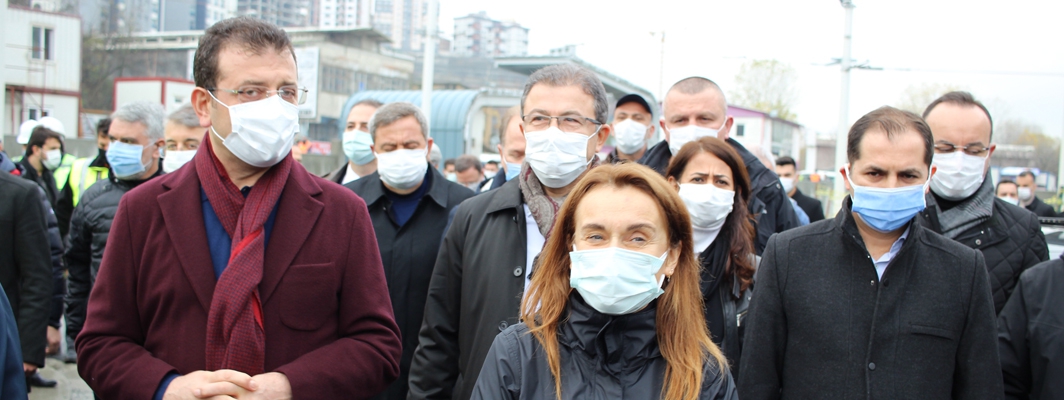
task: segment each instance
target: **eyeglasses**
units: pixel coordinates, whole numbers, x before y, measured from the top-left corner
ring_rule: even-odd
[[[551,119],[557,119],[559,129],[569,132],[582,132],[588,130],[591,126],[595,126],[597,130],[603,123],[593,119],[577,115],[563,116],[550,116],[539,114],[522,115],[522,120],[526,127],[537,129],[547,129],[551,124]]]
[[[219,91],[236,94],[241,102],[251,102],[265,99],[273,95],[279,95],[282,100],[295,104],[304,104],[309,89],[303,88],[299,88],[295,86],[284,86],[277,90],[269,90],[269,88],[261,86],[243,86],[237,89],[230,89],[210,88],[209,91]]]
[[[977,144],[971,144],[964,146],[958,146],[946,141],[940,141],[935,143],[934,148],[936,153],[951,153],[961,149],[966,154],[973,156],[977,156],[982,157],[990,148]]]

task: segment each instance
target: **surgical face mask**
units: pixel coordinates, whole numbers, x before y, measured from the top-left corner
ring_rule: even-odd
[[[982,184],[985,177],[984,168],[986,158],[968,155],[961,151],[955,151],[950,153],[935,154],[933,158],[933,165],[937,167],[937,171],[931,180],[930,187],[933,192],[945,199],[953,201],[963,200],[971,196]]]
[[[382,181],[389,186],[399,190],[408,190],[414,188],[423,181],[428,167],[426,149],[399,149],[389,152],[376,154],[378,162],[378,171]]]
[[[726,124],[726,118],[717,129],[712,129],[699,126],[692,123],[686,126],[669,129],[669,149],[673,155],[677,154],[684,144],[708,136],[717,137],[720,131]]]
[[[571,270],[570,284],[590,306],[604,314],[613,315],[624,315],[640,310],[663,293],[662,286],[664,278],[656,279],[656,273],[661,269],[667,254],[657,257],[643,253],[614,247],[592,250],[576,251],[574,245],[574,251],[570,252]]]
[[[497,171],[494,171],[484,170],[484,175],[485,179],[491,179],[495,177],[497,173]]]
[[[553,126],[546,130],[526,133],[526,158],[537,177],[544,186],[551,188],[562,188],[570,184],[586,170],[590,161],[587,157],[587,143],[591,136],[578,133],[564,132]]]
[[[44,157],[41,161],[44,167],[49,170],[55,170],[61,165],[62,157],[62,153],[61,149],[52,149],[54,150],[49,150],[44,153]]]
[[[163,169],[167,174],[175,171],[192,160],[198,150],[167,150],[163,160]]]
[[[457,177],[456,173],[452,172],[446,174],[446,179],[449,181],[453,182],[457,182]]]
[[[633,154],[643,149],[646,143],[646,133],[648,126],[637,122],[631,119],[627,119],[613,125],[616,145],[619,152],[625,154]]]
[[[1033,192],[1031,188],[1025,187],[1018,187],[1018,194],[1019,200],[1026,202],[1030,200],[1033,196]]]
[[[506,167],[505,169],[506,175],[506,180],[509,181],[515,179],[519,175],[522,165],[523,164],[518,164],[507,162],[505,163]]]
[[[1017,198],[1007,197],[997,197],[1001,200],[1012,205],[1016,205],[1017,206],[1019,205],[1019,201]]]
[[[224,146],[235,156],[247,164],[260,168],[268,168],[278,163],[290,153],[295,135],[299,132],[298,107],[281,99],[280,96],[271,96],[265,99],[231,106],[226,105],[212,95],[213,99],[228,109],[231,126],[231,133],[223,139],[212,125],[209,129],[222,141]]]
[[[796,178],[792,177],[788,178],[780,177],[779,179],[784,192],[788,194],[794,189],[795,185]]]
[[[928,183],[917,185],[893,188],[884,188],[868,187],[855,185],[850,177],[850,173],[847,166],[847,178],[854,192],[852,196],[852,211],[860,215],[862,220],[873,229],[882,233],[887,233],[899,229],[907,223],[918,213],[925,209],[925,194]]]
[[[374,160],[375,158],[374,154],[370,147],[373,143],[373,139],[371,134],[358,130],[349,130],[344,132],[342,140],[343,150],[349,161],[357,165],[364,165]]]
[[[480,182],[471,182],[473,183],[463,184],[463,186],[475,192],[479,191],[480,186]]]
[[[142,158],[145,146],[128,144],[118,141],[114,141],[110,145],[106,154],[108,162],[113,172],[116,179],[123,180],[137,180],[147,169],[148,164],[143,162]]]
[[[680,185],[679,195],[684,202],[691,217],[693,226],[705,229],[720,229],[733,208],[735,200],[735,192],[719,188],[711,184],[698,184],[686,183]]]

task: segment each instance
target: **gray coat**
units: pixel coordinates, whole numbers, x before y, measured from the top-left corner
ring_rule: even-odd
[[[430,280],[424,318],[410,370],[408,399],[469,399],[482,365],[495,336],[518,321],[520,299],[524,288],[527,244],[525,216],[519,182],[515,179],[499,188],[466,200],[458,207],[453,221],[443,240]]]
[[[996,346],[996,325],[988,280],[982,254],[928,230],[917,218],[910,226],[909,236],[880,279],[858,231],[847,200],[837,217],[776,235],[768,242],[757,278],[758,287],[753,296],[740,366],[739,394],[745,400],[788,398],[793,399],[998,399],[1003,396],[1002,377]]]

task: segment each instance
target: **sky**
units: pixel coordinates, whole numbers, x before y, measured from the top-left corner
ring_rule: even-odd
[[[529,29],[529,55],[544,55],[552,48],[576,44],[578,57],[658,94],[661,73],[665,88],[687,76],[703,76],[718,82],[727,94],[742,63],[754,59],[777,59],[795,67],[798,77],[797,121],[816,133],[832,137],[839,127],[841,67],[823,65],[842,55],[844,12],[838,0],[751,0],[561,1],[440,0],[440,28],[446,37],[454,31],[453,18],[484,10],[491,19],[515,21]],[[1059,21],[1064,5],[1058,0],[1019,0],[1007,2],[979,0],[854,0],[852,58],[883,70],[854,70],[851,75],[848,123],[883,105],[897,105],[908,86],[943,83],[969,90],[989,108],[995,121],[1018,120],[1041,127],[1047,135],[1060,139],[1064,133],[1064,27]],[[665,32],[665,44],[650,32]]]

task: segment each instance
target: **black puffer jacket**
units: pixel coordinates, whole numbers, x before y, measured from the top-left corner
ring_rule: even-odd
[[[643,310],[629,315],[613,316],[600,313],[585,303],[577,293],[569,297],[569,316],[558,328],[562,399],[652,399],[661,397],[666,365],[658,346],[656,330],[656,301]],[[554,381],[540,343],[530,332],[526,324],[520,323],[505,330],[496,337],[486,358],[471,399],[541,399],[556,398]],[[708,361],[704,367],[702,386],[698,399],[738,399],[735,385],[730,374]]]
[[[996,314],[1000,312],[1016,286],[1022,272],[1038,263],[1048,260],[1048,248],[1036,215],[1030,211],[995,198],[991,218],[957,236],[955,240],[973,249],[980,250],[983,254],[989,275]],[[927,208],[919,216],[936,234],[941,232],[934,195],[927,195]]]
[[[83,193],[72,215],[65,258],[69,274],[68,289],[66,299],[67,337],[76,337],[84,323],[88,298],[100,266],[111,225],[117,211],[120,199],[127,192],[147,180],[139,181],[125,181],[114,179],[114,173],[109,173],[110,179],[98,181]],[[163,174],[161,166],[152,178]]]
[[[1013,296],[1009,299],[998,320],[998,335],[999,353],[1004,377],[1005,395],[1007,399],[1064,399],[1064,382],[1059,378],[1064,377],[1064,306],[1064,262],[1059,258],[1033,266],[1022,274]]]

